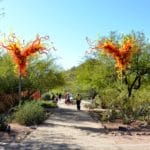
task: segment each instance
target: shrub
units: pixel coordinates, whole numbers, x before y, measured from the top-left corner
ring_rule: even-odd
[[[115,109],[111,109],[113,110],[109,111],[109,120],[111,121],[115,121],[113,120],[118,119],[122,118],[122,115],[120,111]]]
[[[40,106],[38,102],[34,101],[30,101],[32,102],[27,102],[23,104],[23,105],[19,107],[17,111],[15,112],[14,116],[14,120],[19,123],[25,125],[33,125],[38,124],[44,121],[45,119],[45,114],[44,109]]]
[[[93,109],[95,107],[92,107],[92,104],[85,104],[84,107],[86,108]]]
[[[99,113],[99,117],[100,121],[104,122],[109,121],[109,116],[110,118],[109,113],[108,111],[109,110],[105,111]]]
[[[46,100],[51,100],[51,95],[48,91],[48,93],[44,93],[41,97],[41,99]]]
[[[45,108],[53,108],[57,107],[57,104],[51,101],[47,101],[41,100],[37,102],[39,103],[39,105]]]

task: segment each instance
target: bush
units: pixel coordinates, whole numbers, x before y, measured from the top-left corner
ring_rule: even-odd
[[[38,102],[34,101],[30,102],[27,102],[23,104],[23,105],[19,107],[17,111],[15,112],[14,116],[14,120],[19,123],[23,125],[33,125],[38,124],[44,121],[45,119],[45,114],[44,109],[40,106]]]
[[[41,99],[46,100],[51,100],[51,94],[49,93],[44,93],[41,97]]]
[[[45,108],[53,108],[57,107],[57,104],[51,101],[50,102],[48,101],[47,101],[42,100],[38,101],[39,105]]]
[[[121,119],[122,117],[122,115],[120,111],[115,109],[111,109],[113,110],[109,111],[109,119],[110,121],[114,121],[116,119]]]
[[[106,110],[106,112],[102,112],[100,116],[100,121],[104,122],[109,121],[109,114]]]
[[[150,91],[150,86],[144,87],[146,86],[141,87],[138,91],[134,91],[134,92],[130,98],[128,96],[128,91],[127,91],[125,86],[123,85],[120,86],[116,84],[114,87],[108,87],[102,90],[100,99],[96,97],[96,99],[95,103],[101,104],[102,108],[106,108],[110,110],[111,110],[109,116],[110,114],[109,118],[110,120],[114,120],[119,118],[123,119],[124,124],[125,123],[129,123],[140,118],[141,118],[148,123],[149,123],[150,113],[150,102],[149,98],[150,96],[149,89]]]

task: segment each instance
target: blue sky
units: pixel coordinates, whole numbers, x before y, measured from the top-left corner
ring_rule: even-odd
[[[52,54],[58,57],[57,62],[59,64],[66,69],[71,67],[76,66],[82,61],[86,51],[89,47],[85,39],[87,37],[88,37],[94,40],[98,38],[99,34],[101,36],[108,35],[112,31],[116,31],[119,33],[129,33],[131,30],[144,32],[148,39],[150,36],[150,23],[149,19],[150,15],[150,0],[4,0],[0,2],[0,8],[4,8],[5,16],[0,18],[0,31],[4,33],[15,32],[19,36],[23,37],[27,41],[33,39],[37,33],[41,35],[49,35],[52,42],[53,41],[57,51]]]

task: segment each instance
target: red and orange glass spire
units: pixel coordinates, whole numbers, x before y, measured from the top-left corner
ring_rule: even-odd
[[[50,37],[47,36],[43,37],[39,37],[39,35],[36,36],[36,39],[30,42],[25,45],[23,44],[25,43],[21,43],[19,39],[14,35],[16,34],[13,34],[9,36],[7,40],[4,41],[6,42],[0,42],[0,44],[3,48],[7,49],[9,53],[10,53],[13,58],[16,65],[18,68],[20,74],[21,72],[21,75],[26,76],[27,59],[30,56],[36,53],[37,52],[45,52],[46,49],[47,51],[47,46],[42,42],[46,40]]]
[[[125,39],[124,39],[121,45],[115,43],[111,40],[107,39],[104,39],[100,41],[98,41],[98,43],[95,48],[96,50],[100,50],[104,51],[104,53],[111,55],[115,60],[116,61],[116,65],[115,65],[119,73],[120,71],[121,73],[126,70],[132,58],[133,54],[137,53],[137,49],[135,48],[133,48],[135,44],[135,42],[134,38],[129,37]]]

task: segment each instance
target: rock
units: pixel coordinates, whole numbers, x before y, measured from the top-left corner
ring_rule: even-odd
[[[125,135],[125,133],[123,132],[121,132],[121,135]]]
[[[38,127],[34,126],[30,126],[30,129],[36,129]]]
[[[132,136],[131,132],[128,132],[128,135]]]
[[[142,132],[142,135],[146,135],[145,131],[143,134]]]
[[[120,127],[119,125],[118,130],[121,131],[127,132],[129,129],[125,127],[121,126]]]
[[[142,123],[144,124],[140,124],[139,127],[142,128],[146,128],[146,124]]]

